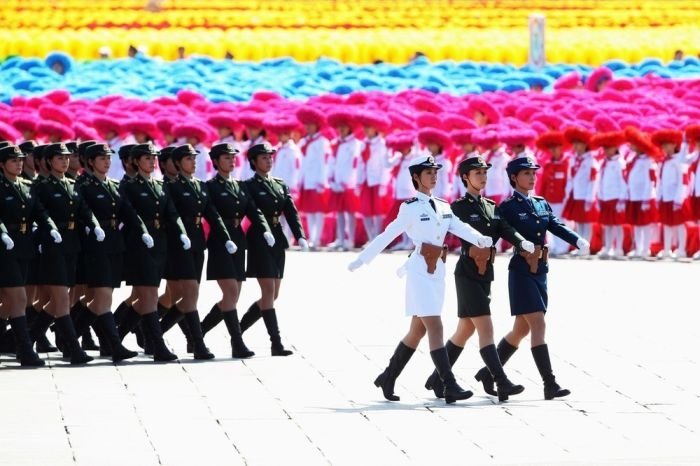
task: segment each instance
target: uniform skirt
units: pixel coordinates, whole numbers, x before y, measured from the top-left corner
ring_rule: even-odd
[[[119,288],[122,280],[123,274],[124,259],[122,253],[104,254],[87,253],[83,256],[85,271],[86,283],[89,288],[99,288],[103,287],[110,288]]]
[[[29,271],[30,259],[19,259],[14,254],[2,253],[0,256],[0,262],[3,266],[0,266],[0,288],[22,287],[26,285]]]
[[[60,286],[73,287],[76,283],[76,273],[78,253],[65,254],[55,247],[44,248],[44,251],[40,254],[39,267],[38,284],[43,285]]]
[[[158,287],[165,273],[167,249],[166,241],[164,234],[154,238],[155,242],[154,248],[147,249],[140,240],[130,242],[125,255],[125,274],[126,284],[132,286],[137,286]]]
[[[76,284],[87,284],[87,279],[86,262],[87,258],[85,252],[81,251],[78,255],[76,266]]]
[[[680,210],[674,210],[674,202],[665,201],[661,202],[659,208],[659,219],[662,224],[666,226],[675,226],[680,225],[690,220],[692,215],[691,210],[691,206],[689,200],[685,200]]]
[[[627,205],[626,218],[631,225],[638,226],[644,226],[658,222],[658,210],[656,200],[652,199],[646,202],[649,204],[649,208],[645,210],[642,209],[642,205],[645,201],[629,201]]]
[[[509,296],[511,311],[511,315],[515,316],[542,311],[546,312],[548,303],[547,282],[547,274],[534,274],[527,272],[524,273],[513,269],[509,270],[508,285],[509,283]]]
[[[28,272],[26,281],[26,285],[33,286],[39,284],[39,256],[38,254],[29,261],[28,268]]]
[[[244,281],[246,277],[245,263],[246,253],[246,248],[239,246],[238,250],[233,254],[229,254],[225,249],[219,251],[210,247],[207,262],[207,280],[213,280],[234,279],[238,281]]]
[[[462,318],[473,317],[477,317],[491,314],[490,309],[491,295],[491,281],[476,280],[460,275],[455,275],[455,280],[457,299],[458,317]]]
[[[598,221],[599,212],[594,202],[592,203],[590,208],[586,209],[586,200],[576,200],[570,197],[565,204],[562,216],[566,219],[579,223],[594,223]]]
[[[166,280],[195,280],[199,283],[201,280],[204,262],[204,251],[199,251],[185,250],[181,247],[169,251],[165,276]]]
[[[284,275],[286,252],[285,244],[287,244],[281,227],[277,226],[271,230],[275,238],[275,246],[269,247],[262,236],[261,232],[256,228],[250,228],[246,234],[248,249],[246,276],[253,278],[272,278],[281,279]]]
[[[599,222],[603,225],[623,225],[626,221],[626,214],[624,210],[622,212],[618,212],[617,209],[618,200],[610,200],[606,201],[600,201],[600,209]]]
[[[422,256],[415,251],[404,265],[406,272],[405,305],[405,315],[421,317],[440,316],[443,309],[445,289],[445,264],[440,260],[437,261],[437,266],[433,274],[428,273],[426,263]]]

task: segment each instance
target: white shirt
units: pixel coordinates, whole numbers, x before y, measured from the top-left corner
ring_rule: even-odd
[[[370,187],[385,185],[390,181],[390,174],[387,165],[389,154],[384,138],[380,136],[376,136],[370,140],[364,140],[362,143],[361,152],[368,150],[370,154],[366,162],[361,156],[358,168],[358,184],[366,183]]]
[[[625,163],[621,156],[618,154],[610,158],[605,160],[602,165],[601,170],[600,181],[598,193],[598,198],[600,201],[619,200],[627,200],[627,185],[624,174],[625,167]]]
[[[352,134],[344,139],[339,140],[335,152],[328,162],[329,179],[331,188],[334,192],[341,192],[347,189],[355,189],[357,185],[357,168],[361,154],[361,143]]]
[[[688,167],[685,163],[685,158],[681,153],[677,153],[662,162],[660,172],[660,176],[658,192],[658,200],[662,202],[672,202],[676,204],[682,204],[685,200],[688,194],[687,177],[687,171]]]
[[[570,158],[569,171],[569,175],[566,188],[567,196],[575,200],[581,200],[592,203],[595,199],[598,174],[598,166],[593,156],[592,152],[585,152],[582,156],[574,155]]]
[[[656,162],[651,158],[644,154],[639,154],[628,163],[628,182],[629,201],[648,201],[652,199],[656,199],[656,184],[658,169]]]
[[[318,132],[312,136],[302,139],[303,155],[300,171],[300,177],[301,189],[314,190],[321,188],[326,188],[328,184],[327,160],[330,156],[331,152],[330,141]]]
[[[298,191],[299,173],[301,164],[302,154],[301,150],[293,140],[289,139],[286,143],[280,145],[275,156],[275,160],[272,172],[272,176],[282,179],[291,191]]]
[[[484,196],[489,197],[501,197],[505,198],[509,196],[512,191],[506,169],[508,163],[511,159],[502,147],[494,151],[487,151],[483,156],[487,163],[491,163],[492,165],[488,172],[488,176],[484,192]]]
[[[398,171],[394,180],[394,198],[397,200],[403,200],[412,198],[416,195],[416,191],[413,186],[411,177],[408,168],[411,160],[416,156],[415,149],[404,156],[399,152],[397,152],[388,159],[388,167],[394,167],[399,166]]]

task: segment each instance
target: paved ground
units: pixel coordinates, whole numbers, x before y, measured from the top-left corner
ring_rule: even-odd
[[[471,400],[449,407],[431,397],[422,385],[431,368],[425,341],[396,386],[402,402],[388,403],[371,382],[382,369],[408,324],[402,313],[402,282],[394,275],[406,254],[383,254],[371,265],[351,274],[345,268],[353,255],[347,253],[289,253],[287,274],[278,309],[284,339],[296,352],[289,358],[270,358],[267,337],[261,323],[246,333],[246,341],[259,355],[248,361],[231,360],[223,324],[208,336],[208,343],[218,357],[214,362],[192,362],[184,352],[184,340],[177,330],[167,334],[169,344],[185,359],[178,363],[156,366],[144,358],[117,367],[102,359],[87,367],[73,368],[53,357],[45,370],[19,370],[7,354],[0,359],[0,465],[101,465],[362,464],[700,464],[700,408],[697,289],[693,286],[699,265],[664,262],[553,260],[550,278],[551,305],[548,320],[548,338],[558,379],[574,393],[561,401],[543,401],[539,377],[525,342],[506,368],[513,380],[525,384],[526,392],[501,405],[481,391],[471,376],[481,364],[475,343],[471,341],[454,370],[463,384],[477,393]],[[512,323],[507,309],[506,258],[498,257],[494,300],[496,334],[502,335]],[[445,323],[448,333],[455,325],[453,283],[449,279]],[[217,287],[207,282],[202,294],[202,315],[218,299]],[[245,285],[240,308],[245,308],[258,295],[255,282]]]

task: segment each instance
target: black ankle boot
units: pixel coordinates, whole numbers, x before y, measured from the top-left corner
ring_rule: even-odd
[[[219,304],[215,304],[210,311],[201,322],[202,332],[204,336],[211,330],[217,326],[224,318],[223,314],[218,305]]]
[[[36,342],[36,351],[42,353],[55,352],[59,350],[51,344],[46,335],[47,330],[55,318],[42,310],[42,311],[38,311],[33,323],[30,328],[30,336],[32,341]]]
[[[493,396],[498,396],[494,386],[494,380],[491,373],[487,367],[484,367],[476,373],[475,378],[477,381],[481,382],[486,393]],[[509,360],[518,348],[511,345],[504,337],[499,343],[497,349],[498,356],[502,366]]]
[[[64,350],[63,357],[67,359],[69,358],[71,365],[84,364],[93,360],[91,356],[87,355],[78,342],[73,322],[70,316],[66,315],[55,320],[57,330],[57,334],[60,334],[64,343]]]
[[[256,302],[251,305],[247,311],[242,317],[240,323],[241,333],[243,333],[262,317],[260,308]]]
[[[123,345],[119,336],[113,314],[109,311],[95,318],[95,322],[100,334],[104,335],[105,339],[104,345],[108,345],[110,354],[113,362],[117,362],[135,357],[139,354],[138,353],[127,349]]]
[[[45,365],[44,361],[40,359],[38,355],[34,352],[32,343],[29,334],[26,316],[18,316],[20,317],[11,318],[10,323],[16,346],[16,357],[22,367],[41,367]]]
[[[132,306],[127,306],[122,315],[121,321],[118,326],[118,333],[120,340],[123,340],[127,334],[131,332],[138,324],[141,320],[141,316],[136,312]],[[115,319],[116,322],[116,316]]]
[[[412,356],[415,352],[415,348],[410,348],[402,342],[400,342],[394,352],[390,359],[389,364],[381,374],[375,379],[374,384],[377,387],[381,387],[384,397],[389,401],[400,401],[400,397],[394,394],[395,381],[398,377]]]
[[[157,315],[157,311],[152,312],[141,316],[144,333],[149,336],[153,344],[154,361],[165,362],[172,361],[178,359],[177,356],[168,349],[164,342],[161,326]]]
[[[254,356],[254,352],[248,349],[243,340],[239,323],[236,309],[228,312],[221,312],[222,317],[229,333],[231,339],[232,355],[233,358],[248,358]]]
[[[205,344],[198,312],[196,311],[190,312],[185,314],[185,318],[191,337],[193,348],[194,359],[199,360],[207,360],[212,359],[216,356],[211,353]]]
[[[294,353],[293,352],[284,348],[281,339],[275,309],[272,308],[267,310],[261,311],[262,316],[270,338],[271,344],[271,356],[288,356]]]
[[[457,383],[453,373],[452,373],[448,355],[445,347],[444,347],[431,351],[430,354],[444,387],[444,396],[446,403],[450,404],[460,400],[464,400],[469,398],[474,394],[471,391],[462,389]]]
[[[563,397],[570,394],[570,390],[561,388],[556,381],[552,369],[547,345],[545,344],[530,348],[539,372],[544,382],[544,396],[545,400],[551,400],[558,397]]]
[[[499,401],[507,401],[510,395],[515,395],[523,392],[525,388],[521,385],[515,385],[508,379],[504,371],[497,352],[495,345],[491,344],[480,349],[480,353],[483,360],[497,386],[497,393]]]
[[[427,380],[424,387],[429,390],[433,390],[436,398],[443,398],[444,394],[444,388],[436,369]],[[451,368],[455,363],[464,348],[454,344],[451,340],[448,340],[445,347],[447,351]]]

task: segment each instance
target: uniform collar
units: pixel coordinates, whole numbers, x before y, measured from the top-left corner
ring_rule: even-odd
[[[529,195],[525,195],[521,193],[518,191],[514,190],[513,192],[515,196],[519,196],[524,199],[526,200],[530,200],[531,198],[532,197],[528,194]]]
[[[482,198],[482,196],[480,195],[476,195],[476,196],[467,191],[466,194],[468,196],[478,202],[480,202]]]
[[[432,194],[429,196],[422,193],[418,191],[416,191],[416,197],[420,200],[427,203],[428,202],[431,200],[434,200],[434,198],[432,195]]]

